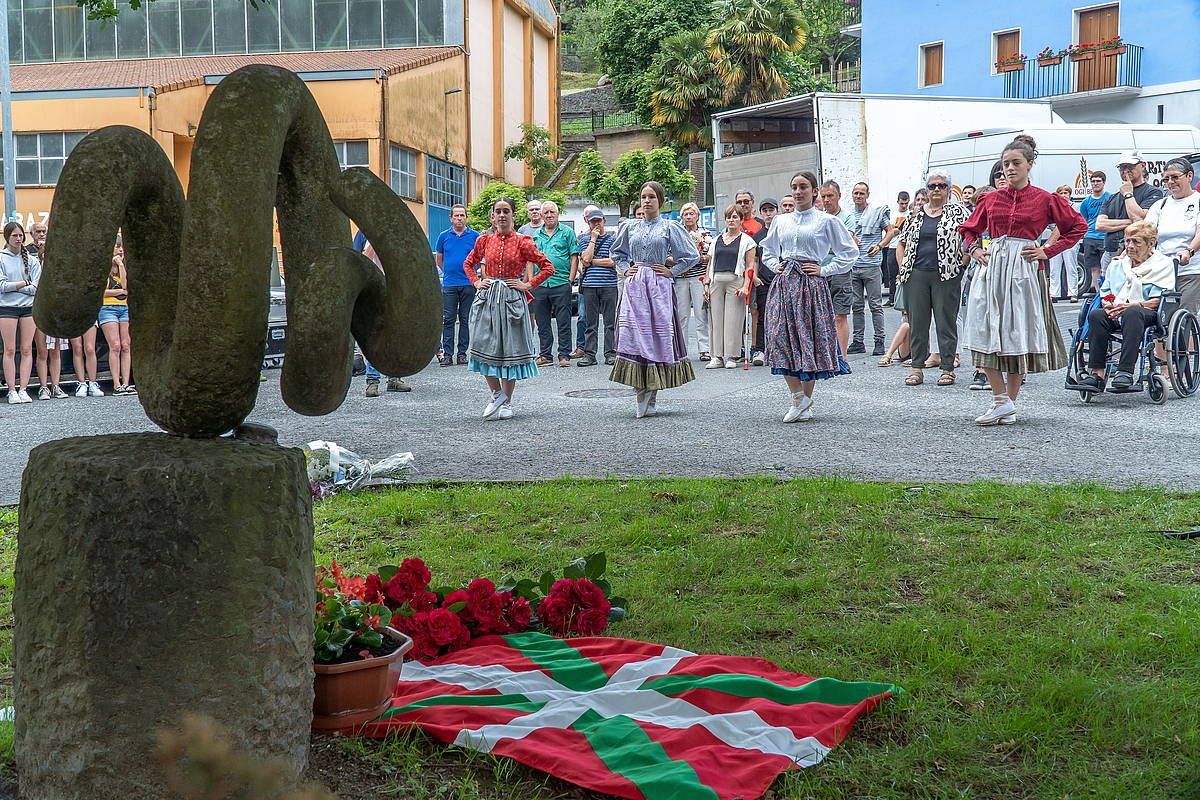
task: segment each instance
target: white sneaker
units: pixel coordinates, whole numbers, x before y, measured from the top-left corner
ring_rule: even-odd
[[[19,403],[33,403],[32,399],[26,390],[19,390],[18,393]]]
[[[637,407],[636,408],[636,418],[644,418],[652,401],[652,393],[648,391],[638,391],[636,398]]]
[[[51,389],[47,386],[43,386],[39,389],[38,396],[38,400],[48,400],[52,398]]]
[[[10,389],[7,393],[7,402],[10,404],[18,404],[21,402],[17,391]]]
[[[649,396],[645,412],[645,416],[651,417],[657,415],[656,400],[657,391],[656,390],[649,393]]]
[[[496,414],[504,405],[510,399],[502,392],[494,392],[491,400],[483,412],[483,418],[489,418]]]
[[[724,367],[724,358],[714,356],[704,368],[709,370],[716,369],[720,369]]]
[[[763,366],[765,363],[765,354],[761,351],[754,351],[752,358],[752,362],[754,366]]]
[[[1017,414],[1015,411],[1010,416],[1004,417],[999,420],[999,425],[1012,425],[1016,424],[1017,420]]]
[[[87,384],[87,396],[92,397],[100,397],[105,396],[105,394],[96,381],[89,381]]]
[[[739,366],[735,359],[731,359],[726,361],[724,367],[727,369],[737,369]]]
[[[511,419],[514,413],[510,405],[506,404],[500,407],[496,414],[497,419]]]
[[[792,405],[785,414],[783,418],[783,423],[790,423],[800,421],[806,421],[812,418],[812,411],[813,401],[810,396],[805,396],[802,391],[792,394]]]
[[[80,381],[77,384],[77,385],[74,393],[76,397],[88,397],[88,386],[86,382]]]
[[[58,385],[54,385],[52,389],[52,397],[56,399],[63,399],[68,397],[67,393]]]
[[[982,426],[989,426],[999,424],[1001,420],[1012,415],[1016,412],[1016,407],[1012,400],[1006,395],[1001,395],[993,397],[993,403],[990,409],[982,415],[975,419],[975,423]]]

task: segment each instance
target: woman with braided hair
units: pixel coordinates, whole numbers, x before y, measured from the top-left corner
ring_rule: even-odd
[[[0,337],[3,341],[3,372],[8,391],[8,403],[13,404],[32,402],[27,390],[33,366],[33,342],[36,329],[31,311],[41,275],[41,264],[37,257],[26,250],[24,227],[16,221],[11,221],[3,227],[5,246],[0,251]],[[17,378],[16,356],[19,349],[20,355],[20,379]]]

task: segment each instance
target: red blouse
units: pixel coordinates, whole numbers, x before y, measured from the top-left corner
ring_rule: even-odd
[[[1047,257],[1052,257],[1076,245],[1087,231],[1087,224],[1067,199],[1029,184],[1018,191],[1008,187],[988,192],[980,199],[969,219],[959,227],[969,249],[975,246],[985,231],[994,239],[1003,235],[1035,241],[1051,222],[1059,229],[1060,237],[1055,243],[1044,247]]]
[[[540,266],[540,270],[529,282],[535,288],[555,273],[554,264],[537,249],[533,239],[513,231],[506,234],[488,233],[479,236],[473,248],[464,261],[463,268],[465,275],[473,284],[481,278],[474,267],[482,262],[485,277],[498,279],[524,278],[527,263],[532,262]]]

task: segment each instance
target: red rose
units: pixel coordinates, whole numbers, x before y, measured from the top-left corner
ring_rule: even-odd
[[[469,585],[467,592],[467,610],[482,633],[493,631],[501,624],[501,620],[506,600],[503,595],[495,592],[494,584],[486,579],[477,579]]]
[[[429,612],[420,612],[428,614],[428,626],[431,639],[439,646],[445,646],[454,643],[458,638],[463,627],[461,621],[456,614],[445,609],[435,609]]]
[[[463,590],[455,590],[447,595],[442,602],[442,608],[449,608],[454,605],[460,603],[466,604],[469,600],[469,596],[467,592]],[[455,613],[465,614],[467,609],[465,607]]]
[[[543,624],[553,632],[559,635],[566,635],[568,626],[568,615],[570,611],[570,604],[561,593],[557,595],[549,595],[540,603],[539,612]]]
[[[396,614],[392,619],[392,627],[407,635],[413,639],[414,645],[411,652],[413,658],[422,661],[434,659],[440,654],[440,649],[437,643],[432,638],[429,625],[429,612],[420,612],[408,617]]]
[[[383,587],[384,594],[388,602],[394,607],[410,601],[417,592],[426,590],[431,578],[430,572],[420,559],[413,558],[404,560],[394,576]]]
[[[412,586],[414,591],[426,589],[430,583],[431,577],[431,573],[421,559],[417,558],[404,559],[398,571],[406,576],[406,581]]]
[[[604,630],[611,605],[598,586],[588,579],[561,579],[553,585],[550,593],[543,601],[540,607],[540,613],[543,623],[554,632],[560,635],[571,633],[593,635]]]
[[[575,619],[575,630],[580,634],[586,636],[593,636],[598,635],[604,631],[607,625],[608,615],[606,608],[591,608],[578,614]]]
[[[366,577],[365,584],[364,599],[368,602],[374,604],[380,603],[383,598],[383,582],[378,574],[372,574]]]
[[[410,607],[415,611],[426,611],[436,608],[438,599],[436,593],[425,591],[417,591],[409,601]]]
[[[516,633],[525,631],[529,628],[532,620],[532,609],[527,599],[523,598],[513,598],[505,612],[508,633]]]

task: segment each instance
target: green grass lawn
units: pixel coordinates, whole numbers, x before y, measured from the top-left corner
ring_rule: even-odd
[[[908,691],[860,720],[846,741],[816,768],[786,774],[772,789],[776,798],[1200,798],[1200,542],[1168,541],[1152,531],[1200,523],[1197,496],[1154,490],[1116,491],[1086,486],[940,485],[906,491],[902,485],[826,480],[738,480],[563,480],[533,484],[429,485],[337,497],[316,506],[318,558],[362,570],[411,555],[426,559],[438,585],[477,576],[536,575],[586,553],[606,550],[613,589],[629,599],[631,616],[609,633],[705,652],[760,656],[807,675],[894,682]],[[501,760],[437,748],[417,734],[385,742],[317,741],[326,769],[345,774],[335,787],[346,798],[579,798],[567,786]],[[11,590],[16,515],[0,516],[0,668],[7,672],[0,690],[10,695]]]
[[[585,89],[595,88],[601,75],[600,73],[580,72],[563,71],[560,76],[560,88],[562,92],[568,93]]]

